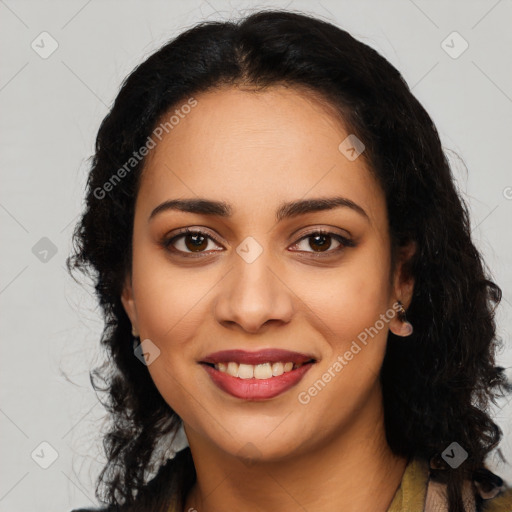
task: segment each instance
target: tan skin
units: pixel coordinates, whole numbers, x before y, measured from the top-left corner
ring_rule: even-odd
[[[386,512],[401,481],[407,461],[393,454],[385,440],[382,395],[378,377],[384,356],[388,331],[405,336],[404,325],[396,316],[307,404],[299,403],[297,394],[310,388],[361,333],[400,300],[407,309],[413,291],[413,279],[406,279],[401,265],[413,252],[412,245],[401,251],[395,273],[391,274],[389,229],[384,194],[360,157],[351,162],[337,148],[349,133],[335,114],[301,89],[275,86],[261,93],[229,86],[195,96],[199,104],[175,126],[149,154],[136,203],[133,239],[133,266],[122,295],[123,305],[141,339],[151,339],[161,353],[147,368],[159,391],[183,421],[198,477],[184,504],[183,511],[218,512],[228,510],[293,512],[298,511]],[[271,399],[261,401],[237,399],[216,387],[199,361],[214,351],[237,348],[253,351],[271,347],[313,354],[317,362],[296,386]],[[348,198],[366,211],[366,216],[346,206],[303,214],[276,222],[275,212],[283,202],[336,196]],[[153,209],[169,199],[198,198],[228,202],[233,213],[229,217],[165,210],[148,220]],[[200,229],[209,236],[197,250],[188,236],[182,236],[166,249],[161,240],[173,238],[184,227]],[[250,235],[264,250],[250,265],[235,250]],[[332,235],[322,248],[315,244],[314,229],[323,229],[354,241],[356,245],[343,247]],[[250,461],[249,441],[255,447]]]

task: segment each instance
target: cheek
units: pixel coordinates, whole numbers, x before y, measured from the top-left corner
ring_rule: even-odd
[[[187,413],[191,396],[198,395],[190,375],[194,370],[194,362],[197,357],[198,347],[193,342],[206,318],[205,308],[207,304],[208,292],[214,285],[215,279],[206,273],[201,274],[191,269],[185,270],[174,267],[160,254],[156,257],[150,257],[150,249],[134,254],[132,280],[136,300],[137,314],[142,338],[151,340],[160,351],[158,357],[148,366],[148,370],[155,385],[167,403],[181,416],[192,416]]]
[[[343,264],[327,273],[317,275],[303,281],[303,289],[298,295],[303,298],[307,305],[322,321],[324,327],[317,327],[323,331],[330,330],[329,339],[334,338],[331,342],[334,349],[341,350],[367,328],[374,325],[381,315],[385,313],[388,307],[390,290],[389,277],[389,258],[378,244],[368,244],[362,251],[352,253]]]
[[[382,320],[388,310],[390,288],[389,281],[389,262],[384,252],[377,246],[370,250],[359,253],[358,258],[343,267],[338,268],[328,279],[317,280],[313,288],[314,292],[302,295],[308,297],[307,305],[313,313],[308,318],[329,343],[328,353],[314,375],[299,388],[297,398],[300,404],[305,405],[311,417],[322,417],[325,429],[335,428],[371,398],[377,382],[385,353],[389,321]]]
[[[180,270],[161,258],[151,261],[141,258],[137,264],[134,257],[133,284],[137,307],[137,314],[143,335],[155,341],[156,345],[185,343],[196,328],[199,322],[205,318],[203,309],[207,301],[208,292],[214,284],[211,274],[195,271],[191,269]]]

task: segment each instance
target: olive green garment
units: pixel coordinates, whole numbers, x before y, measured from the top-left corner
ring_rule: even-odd
[[[429,477],[428,462],[418,459],[412,459],[408,464],[406,468],[400,485],[387,512],[423,512],[424,508]]]

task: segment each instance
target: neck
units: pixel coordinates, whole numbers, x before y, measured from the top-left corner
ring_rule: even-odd
[[[386,441],[381,396],[378,392],[372,404],[368,404],[351,424],[342,429],[332,438],[323,440],[315,449],[277,461],[268,460],[245,463],[233,455],[222,452],[208,444],[194,432],[188,436],[196,470],[197,480],[186,498],[184,511],[218,512],[228,510],[243,510],[248,512],[264,510],[279,510],[283,512],[295,512],[301,509],[322,512],[371,510],[375,512],[386,512],[400,484],[408,459],[393,454]]]

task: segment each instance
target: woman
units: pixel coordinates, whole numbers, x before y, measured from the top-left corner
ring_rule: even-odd
[[[203,23],[180,35],[147,59],[127,78],[112,108],[100,127],[87,193],[87,207],[74,235],[75,252],[68,260],[69,269],[91,270],[106,321],[102,341],[112,359],[94,373],[94,386],[107,392],[107,406],[113,421],[105,440],[108,462],[99,479],[96,496],[112,510],[191,511],[243,510],[388,511],[512,511],[512,490],[485,467],[485,458],[500,442],[501,432],[486,411],[487,404],[510,386],[494,359],[496,347],[494,309],[501,296],[500,288],[487,277],[481,257],[472,242],[467,210],[455,187],[435,126],[397,71],[383,57],[336,26],[304,15],[279,10],[255,13],[237,23]],[[189,445],[172,457],[172,441],[182,427]]]

